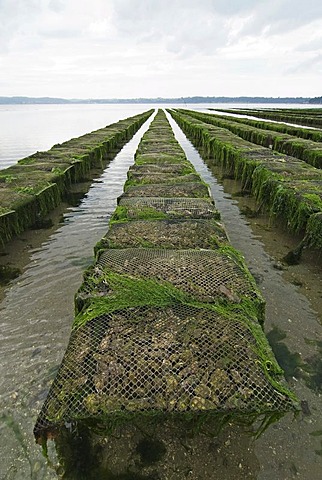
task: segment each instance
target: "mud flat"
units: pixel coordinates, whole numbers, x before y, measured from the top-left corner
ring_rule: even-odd
[[[124,193],[119,199],[107,233],[96,246],[96,262],[84,273],[84,280],[75,297],[76,314],[70,341],[61,365],[40,413],[35,428],[36,439],[47,452],[47,439],[54,439],[60,463],[56,468],[62,478],[105,478],[180,479],[196,467],[191,464],[196,461],[181,454],[174,467],[169,446],[175,445],[177,452],[190,434],[195,451],[200,450],[200,428],[206,429],[201,441],[211,443],[226,423],[253,426],[257,435],[287,412],[298,411],[298,401],[283,381],[283,373],[276,361],[262,330],[265,303],[240,253],[230,246],[213,199],[176,140],[164,113],[159,111],[141,142],[135,156],[135,165],[130,169]],[[210,472],[214,461],[209,447],[207,458]],[[168,182],[169,173],[181,178],[178,183]]]
[[[144,113],[118,122],[96,131],[54,146],[49,151],[36,153],[19,161],[16,165],[0,170],[0,245],[4,244],[17,235],[33,225],[40,225],[47,213],[60,204],[64,196],[73,184],[81,181],[87,177],[90,170],[95,167],[102,166],[102,162],[107,160],[112,152],[116,151],[130,139],[153,112],[151,110]]]

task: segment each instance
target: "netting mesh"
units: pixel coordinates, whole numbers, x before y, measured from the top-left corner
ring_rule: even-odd
[[[170,219],[174,218],[215,219],[219,219],[220,215],[212,200],[208,199],[192,198],[169,198],[147,197],[121,197],[119,201],[119,207],[123,207],[121,210],[117,208],[112,218],[112,221],[129,219],[145,219],[157,217]]]
[[[181,153],[182,154],[177,154],[174,152],[170,154],[167,148],[165,152],[147,153],[141,153],[136,156],[136,161],[137,165],[150,164],[156,163],[160,165],[161,164],[169,164],[182,163],[185,159],[185,155]]]
[[[157,164],[159,163],[139,165],[136,164],[130,167],[128,174],[128,177],[134,174],[146,175],[159,173],[163,174],[164,173],[175,175],[184,175],[188,173],[192,173],[192,172],[196,174],[195,170],[192,165],[192,164],[185,160],[184,162],[172,164],[171,163],[167,164]]]
[[[113,289],[110,285],[106,274],[113,273],[138,278],[155,280],[162,283],[166,282],[190,296],[197,302],[216,302],[223,301],[239,304],[244,300],[251,300],[257,308],[257,318],[262,320],[264,309],[264,301],[256,286],[254,281],[244,266],[235,255],[233,249],[203,250],[179,250],[130,248],[107,250],[101,254],[94,268],[90,270],[78,294],[78,306],[81,299],[109,297],[113,293]]]
[[[107,234],[99,243],[95,249],[140,247],[163,248],[173,249],[174,248],[180,248],[184,249],[191,248],[197,248],[209,249],[216,248],[220,245],[228,242],[226,232],[221,224],[212,220],[204,220],[193,219],[189,220],[154,220],[147,221],[141,220],[129,222],[115,223],[111,226]]]
[[[173,173],[166,172],[162,173],[158,172],[137,172],[133,171],[128,173],[128,178],[132,185],[151,184],[173,184],[191,182],[200,182],[201,178],[196,174],[191,173],[189,174],[174,175]]]
[[[127,188],[125,193],[123,193],[122,198],[127,197],[166,197],[170,198],[172,197],[195,198],[205,198],[210,197],[209,193],[209,189],[206,185],[201,182],[181,182],[177,184],[157,184],[134,186],[130,186]]]
[[[215,311],[183,305],[174,305],[166,308],[144,307],[119,311],[93,319],[84,326],[73,332],[61,366],[39,418],[37,428],[48,431],[61,423],[77,419],[95,418],[101,422],[105,416],[124,415],[129,412],[180,412],[203,411],[224,412],[238,411],[250,413],[259,412],[287,411],[294,406],[286,391],[274,381],[280,372],[268,349],[260,345],[245,318],[236,316],[229,318]]]

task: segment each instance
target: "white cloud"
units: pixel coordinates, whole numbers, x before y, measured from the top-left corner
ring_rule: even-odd
[[[313,96],[320,95],[321,53],[322,3],[312,0],[246,0],[112,0],[0,0],[0,61],[2,76],[0,83],[0,95],[14,95],[78,97],[122,97],[212,95],[251,95],[282,96],[294,95]]]

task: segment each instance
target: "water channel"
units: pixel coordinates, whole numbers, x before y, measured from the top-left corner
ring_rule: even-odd
[[[106,233],[109,217],[115,208],[117,196],[121,193],[128,168],[134,161],[133,156],[141,137],[149,125],[149,120],[102,172],[95,172],[94,183],[77,186],[74,198],[81,189],[88,192],[74,205],[64,204],[52,214],[54,226],[47,230],[29,231],[6,247],[0,260],[21,268],[22,274],[3,290],[0,307],[1,329],[0,424],[1,452],[0,479],[57,479],[57,473],[46,464],[39,447],[35,445],[32,433],[35,420],[60,362],[68,341],[73,315],[73,297],[81,282],[83,270],[91,263],[94,244]],[[317,480],[322,475],[321,364],[322,275],[321,271],[322,259],[307,251],[300,265],[289,267],[282,264],[280,260],[287,251],[296,245],[297,239],[275,226],[265,215],[249,216],[256,208],[253,199],[240,193],[238,182],[225,178],[216,166],[207,167],[195,149],[170,118],[176,135],[191,162],[210,186],[232,244],[242,252],[267,301],[267,312],[265,330],[284,369],[290,386],[298,395],[302,403],[302,412],[296,419],[289,415],[271,427],[255,442],[242,430],[230,427],[218,438],[209,443],[207,455],[199,438],[191,448],[192,468],[185,478],[219,478],[288,479]],[[174,459],[176,445],[169,440],[169,448],[173,449]]]

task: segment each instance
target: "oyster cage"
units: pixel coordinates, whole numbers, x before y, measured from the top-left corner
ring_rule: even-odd
[[[162,173],[158,172],[148,172],[142,173],[133,171],[128,173],[128,182],[125,184],[132,185],[155,184],[173,184],[189,182],[197,182],[202,180],[199,175],[193,173],[173,175],[175,174],[167,172]]]
[[[118,203],[118,207],[112,217],[110,222],[121,220],[131,220],[161,218],[176,219],[174,218],[215,219],[220,220],[220,215],[214,203],[211,199],[203,198],[169,198],[147,197],[124,197],[120,196]]]
[[[135,308],[118,311],[95,318],[73,332],[60,368],[36,424],[35,431],[36,438],[52,434],[58,426],[72,421],[90,419],[97,422],[136,413],[187,413],[198,412],[227,413],[236,411],[246,414],[284,412],[294,408],[294,402],[285,388],[276,381],[281,376],[281,372],[267,344],[263,344],[261,328],[251,325],[245,317],[236,315],[228,317],[218,311],[181,304],[164,308],[152,307]]]
[[[100,250],[110,248],[148,247],[152,248],[183,249],[195,248],[210,249],[217,248],[222,244],[228,243],[227,235],[222,225],[218,222],[214,220],[191,219],[185,220],[152,220],[148,221],[142,220],[112,224],[109,230],[105,236],[95,247],[96,253]]]
[[[113,292],[113,287],[109,282],[109,274],[116,274],[133,278],[153,280],[162,284],[169,284],[197,302],[208,303],[232,303],[243,307],[243,302],[251,302],[256,315],[255,319],[263,323],[265,303],[254,281],[242,260],[232,248],[226,247],[217,250],[177,250],[136,248],[107,250],[101,254],[94,268],[89,269],[81,288],[76,296],[76,304],[78,309],[82,309],[82,303],[88,304],[88,300],[98,298],[102,301],[104,297],[109,298]],[[135,289],[135,282],[131,288]]]
[[[128,174],[128,178],[131,178],[132,174],[144,175],[157,174],[157,173],[161,174],[184,175],[188,173],[192,173],[197,175],[195,170],[191,163],[186,160],[184,162],[172,164],[171,163],[167,164],[160,164],[156,163],[152,164],[147,164],[139,165],[135,164],[129,168]]]
[[[127,187],[126,192],[122,194],[122,198],[129,197],[172,197],[205,198],[210,197],[209,187],[199,181],[200,182],[182,182],[175,184],[155,184],[135,186],[131,186]]]

